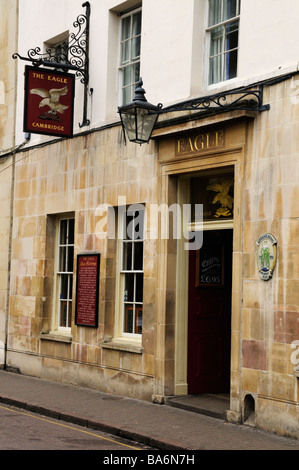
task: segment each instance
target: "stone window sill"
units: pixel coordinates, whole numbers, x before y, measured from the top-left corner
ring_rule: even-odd
[[[295,377],[299,378],[299,369],[296,369],[294,372]]]
[[[105,340],[100,343],[102,348],[107,349],[116,350],[134,353],[138,354],[142,354],[144,350],[140,342],[126,341],[128,340],[118,339],[112,339],[114,340],[105,341]]]
[[[64,334],[62,334],[58,332],[53,332],[48,333],[42,333],[39,335],[39,339],[44,340],[51,341],[60,342],[64,343],[69,344],[72,342],[72,336]]]

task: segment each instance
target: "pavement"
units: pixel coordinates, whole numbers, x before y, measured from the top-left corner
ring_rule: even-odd
[[[220,450],[299,450],[299,440],[281,436],[243,425],[238,425],[230,423],[221,418],[195,411],[195,406],[184,406],[184,400],[178,397],[179,407],[174,403],[162,405],[112,394],[106,393],[91,389],[22,375],[0,369],[0,404],[24,409],[32,413],[36,413],[66,422],[105,432],[140,443],[155,449],[167,451]]]

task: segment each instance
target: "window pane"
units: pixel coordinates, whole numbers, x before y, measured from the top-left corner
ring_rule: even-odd
[[[134,302],[134,274],[126,274],[125,277],[125,283],[124,300],[130,302]]]
[[[140,62],[138,62],[133,65],[133,81],[134,79],[132,94],[136,95],[135,94],[135,92],[140,76]]]
[[[61,220],[60,223],[60,237],[59,244],[61,245],[65,245],[67,242],[67,220]]]
[[[235,17],[237,14],[237,0],[224,0],[224,3],[223,20],[226,20]]]
[[[128,39],[130,37],[131,23],[131,17],[129,16],[122,20],[122,40]]]
[[[60,63],[66,63],[68,58],[68,43],[69,42],[65,41],[61,43],[60,43],[55,46],[54,45],[54,50],[53,50],[56,61]]]
[[[62,301],[60,304],[60,322],[59,326],[62,327],[66,327],[68,323],[67,322],[67,315],[68,305],[67,301]]]
[[[61,247],[59,250],[59,269],[58,267],[59,272],[66,272],[66,247]]]
[[[237,56],[238,52],[237,49],[226,54],[226,79],[228,79],[233,78],[237,76]]]
[[[121,60],[122,66],[130,61],[130,41],[127,41],[122,44],[122,53]]]
[[[136,242],[134,245],[134,270],[142,270],[143,268],[143,242]]]
[[[144,212],[139,210],[137,210],[133,213],[131,213],[127,215],[127,239],[130,240],[141,240],[143,239],[144,229]]]
[[[226,39],[225,50],[230,50],[238,47],[238,21],[236,21],[226,25]]]
[[[210,76],[209,84],[217,83],[221,81],[222,81],[222,69],[223,55],[220,55],[210,59],[210,69],[209,78]]]
[[[142,307],[136,307],[135,318],[135,330],[136,334],[142,334]]]
[[[64,299],[64,300],[68,299],[68,275],[61,275],[60,295],[60,299]]]
[[[71,275],[69,275],[69,287],[68,298],[71,299],[72,299],[72,295],[73,281],[73,276]]]
[[[222,1],[220,0],[210,0],[209,5],[209,26],[220,23],[221,21],[221,5]]]
[[[138,37],[133,39],[132,42],[132,61],[140,56],[140,50],[141,40],[140,36]]]
[[[131,88],[130,86],[123,89],[123,104],[129,104],[132,100],[132,95]]]
[[[135,222],[134,229],[134,240],[143,240],[144,236],[144,212],[142,211],[137,211],[135,215],[135,219],[134,222]]]
[[[132,214],[127,213],[126,216],[126,239],[129,240],[133,240],[134,238],[134,218]]]
[[[72,311],[72,302],[70,302],[72,301],[68,302],[68,320],[67,327],[71,328],[69,327],[71,327]]]
[[[123,73],[123,83],[124,87],[131,84],[132,66],[128,66],[124,68]]]
[[[222,52],[223,52],[223,42],[224,28],[225,27],[221,26],[219,27],[214,29],[211,33],[211,43],[210,56],[213,56]]]
[[[136,36],[141,34],[141,12],[137,12],[139,13],[134,14],[132,20],[133,18],[132,32],[132,36]]]
[[[143,274],[136,274],[136,302],[143,302]]]
[[[134,306],[132,305],[125,305],[125,309],[124,328],[124,332],[127,333],[133,333],[134,317]]]
[[[123,265],[122,269],[126,271],[131,270],[132,270],[132,243],[130,242],[124,242],[123,247]]]
[[[68,244],[74,244],[74,219],[69,219],[69,225],[68,240]]]
[[[71,246],[69,246],[67,252],[68,256],[67,257],[67,272],[73,272],[73,266],[74,252],[74,248]]]

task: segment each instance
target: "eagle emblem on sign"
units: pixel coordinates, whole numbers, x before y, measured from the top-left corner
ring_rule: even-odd
[[[34,94],[39,96],[44,99],[40,100],[39,107],[41,108],[45,107],[49,107],[50,109],[39,116],[40,119],[48,119],[57,121],[61,121],[59,114],[63,114],[70,107],[60,103],[60,98],[68,94],[68,87],[66,86],[60,89],[52,89],[48,90],[40,88],[35,88],[30,90],[30,94]]]

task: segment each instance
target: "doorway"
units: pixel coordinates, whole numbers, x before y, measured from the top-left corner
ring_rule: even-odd
[[[221,393],[228,393],[230,389],[231,326],[232,263],[233,243],[233,229],[211,230],[204,231],[202,249],[189,252],[189,283],[188,306],[188,357],[187,370],[188,394]]]

